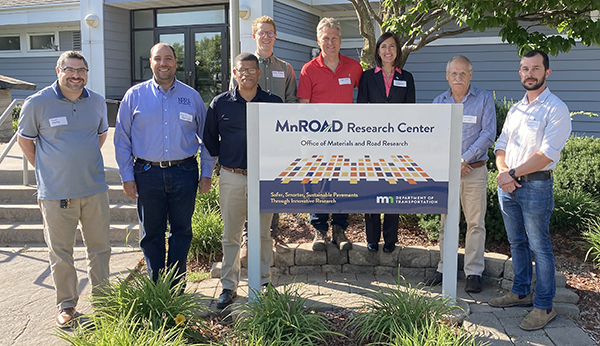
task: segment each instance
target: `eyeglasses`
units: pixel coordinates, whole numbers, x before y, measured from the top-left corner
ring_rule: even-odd
[[[69,67],[61,67],[60,70],[62,70],[65,74],[70,75],[74,75],[76,71],[79,75],[87,75],[87,74],[89,70],[86,68],[79,68],[77,69]]]
[[[448,73],[448,77],[449,76],[453,79],[459,76],[464,79],[470,74],[466,72],[459,72],[461,73],[455,72],[451,72],[453,73]]]
[[[236,67],[237,72],[241,74],[248,74],[253,75],[257,73],[258,71],[258,69],[256,68],[251,68],[237,69]]]
[[[275,36],[275,32],[271,31],[265,32],[261,31],[257,31],[256,34],[257,35],[260,37],[264,37],[273,38]]]

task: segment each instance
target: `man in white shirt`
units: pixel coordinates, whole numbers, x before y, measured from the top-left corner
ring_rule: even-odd
[[[522,56],[519,73],[522,85],[527,91],[523,99],[512,107],[507,116],[502,132],[495,146],[496,162],[499,172],[497,177],[499,201],[508,238],[510,243],[514,275],[514,280],[511,292],[504,296],[490,300],[489,305],[495,307],[529,306],[533,304],[534,308],[521,322],[520,327],[526,331],[541,329],[556,316],[552,301],[555,295],[555,262],[549,232],[549,222],[554,205],[552,172],[560,158],[560,152],[564,146],[571,132],[571,123],[569,110],[565,104],[546,87],[546,79],[551,73],[547,53],[535,50]],[[536,282],[535,287],[536,296],[532,298],[531,285],[533,271],[532,254],[535,259]]]

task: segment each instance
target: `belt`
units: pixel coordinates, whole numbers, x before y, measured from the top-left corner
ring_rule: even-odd
[[[482,161],[478,161],[471,163],[468,164],[473,168],[478,168],[485,165],[486,164],[486,160],[480,160]]]
[[[161,168],[166,168],[183,164],[196,159],[196,155],[194,155],[187,158],[179,160],[166,161],[156,162],[148,161],[140,158],[136,158],[136,162],[139,162],[143,164],[149,164],[153,166],[158,166]]]
[[[550,179],[552,176],[552,171],[548,170],[549,171],[540,171],[528,174],[523,176],[517,177],[517,181],[523,182],[532,181],[544,181]]]
[[[241,174],[245,176],[247,176],[247,169],[235,168],[230,168],[222,165],[221,167],[225,170],[230,172],[235,173]]]

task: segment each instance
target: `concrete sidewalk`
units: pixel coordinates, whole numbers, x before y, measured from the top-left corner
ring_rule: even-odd
[[[11,248],[0,249],[0,308],[3,312],[0,316],[0,346],[19,345],[37,346],[66,345],[66,343],[55,336],[56,332],[54,321],[56,313],[54,293],[45,247],[27,249]],[[593,341],[566,316],[559,316],[542,330],[531,332],[522,331],[518,325],[530,308],[515,308],[499,309],[488,306],[486,302],[490,299],[505,294],[498,286],[488,286],[480,294],[468,294],[464,292],[465,280],[458,280],[458,297],[461,306],[470,313],[464,324],[473,330],[479,325],[478,334],[482,341],[489,341],[491,345],[530,345],[553,346],[575,345],[580,346],[596,345]],[[300,292],[310,297],[309,301],[321,310],[346,309],[359,307],[369,299],[369,295],[380,290],[385,290],[395,286],[397,278],[390,275],[374,275],[347,273],[338,273],[272,277],[276,286],[292,283],[298,284]],[[111,274],[113,278],[136,267],[143,256],[136,248],[113,248],[111,260]],[[79,246],[75,252],[76,264],[80,277],[81,296],[78,311],[89,313],[91,309],[86,299],[89,294],[90,288],[85,271],[85,251]],[[219,279],[209,279],[201,282],[188,284],[188,291],[196,293],[199,297],[217,298],[221,291]],[[247,279],[244,278],[238,291],[240,297],[235,301],[241,303],[246,300],[248,290]],[[409,277],[405,281],[415,287],[421,278]],[[208,300],[209,307],[216,313],[220,313],[215,307],[214,301]],[[441,288],[437,287],[432,292],[441,293]]]
[[[47,250],[44,246],[34,248],[0,248],[0,312],[0,346],[22,345],[32,346],[43,345],[47,346],[68,344],[56,336],[55,321],[57,311],[55,303],[55,293],[49,267]],[[143,257],[141,251],[135,248],[118,248],[112,247],[111,264],[111,279],[121,274],[127,275],[129,269],[134,269]],[[87,299],[91,290],[86,273],[85,249],[77,246],[74,253],[75,263],[79,278],[80,298],[77,310],[85,314],[92,311]]]

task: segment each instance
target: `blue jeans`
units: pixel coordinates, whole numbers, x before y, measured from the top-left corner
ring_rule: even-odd
[[[329,214],[311,214],[310,219],[311,223],[316,230],[326,234],[329,228],[328,222],[329,218]],[[332,218],[331,224],[333,228],[334,224],[340,226],[344,231],[348,226],[348,218],[349,214],[331,214]]]
[[[186,270],[186,263],[192,237],[191,219],[194,212],[199,173],[197,161],[192,160],[182,164],[168,168],[161,168],[157,166],[145,166],[137,161],[134,166],[134,174],[139,196],[137,202],[138,215],[142,226],[143,233],[140,246],[144,254],[147,268],[152,279],[156,282],[160,271],[165,268],[165,255],[166,257],[166,266],[170,267],[174,266],[178,269],[176,275],[184,274]],[[167,221],[170,227],[168,241],[168,253],[166,256],[165,235],[167,228]]]
[[[534,307],[540,309],[549,309],[553,306],[552,301],[555,295],[555,262],[549,232],[550,217],[554,206],[553,193],[553,178],[543,181],[530,181],[521,183],[522,187],[517,189],[511,193],[507,193],[498,188],[499,201],[505,227],[510,244],[513,264],[514,278],[512,293],[519,295],[526,295],[530,293],[533,272],[532,259],[532,253],[535,259],[536,277]]]

